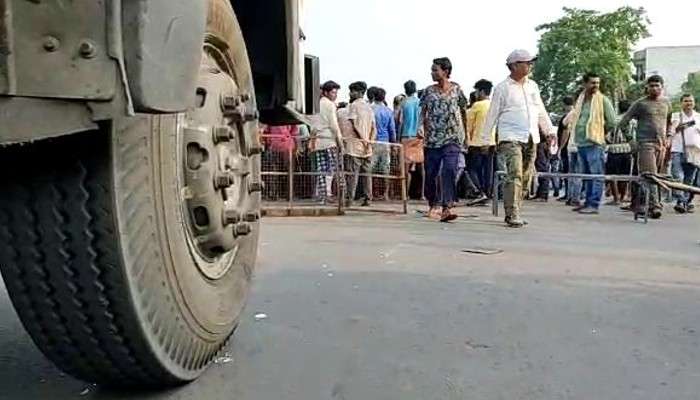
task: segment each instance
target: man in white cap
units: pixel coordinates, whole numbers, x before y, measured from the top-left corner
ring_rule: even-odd
[[[521,218],[521,204],[523,193],[523,186],[529,185],[534,167],[537,144],[540,140],[540,131],[545,135],[556,134],[541,97],[538,85],[528,78],[536,58],[525,50],[515,50],[507,58],[506,63],[511,75],[495,88],[489,112],[482,130],[482,136],[485,140],[489,138],[493,129],[497,127],[498,141],[498,154],[502,159],[506,167],[505,187],[503,191],[506,214],[505,222],[509,227],[520,228],[528,223]]]

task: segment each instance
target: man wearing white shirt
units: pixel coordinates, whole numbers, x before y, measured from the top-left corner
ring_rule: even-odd
[[[555,134],[553,126],[543,103],[538,85],[528,78],[536,58],[525,50],[515,50],[508,56],[506,64],[510,71],[510,76],[495,88],[489,112],[482,130],[482,136],[486,141],[493,129],[497,127],[498,137],[498,153],[505,163],[507,174],[504,181],[504,199],[506,214],[505,223],[511,227],[518,228],[527,224],[520,216],[523,186],[529,184],[534,166],[536,144],[540,142],[540,131],[547,135]]]
[[[673,177],[689,185],[693,185],[700,165],[700,113],[695,111],[695,102],[694,97],[690,94],[684,94],[681,99],[682,111],[672,115],[672,127],[671,132],[673,132],[671,153],[672,155],[672,171]],[[692,208],[689,207],[689,196],[687,192],[675,191],[674,196],[677,204],[674,208],[677,213],[683,214],[687,212],[692,212]]]
[[[322,96],[320,102],[320,113],[311,135],[310,150],[315,161],[317,174],[316,191],[317,198],[325,205],[331,196],[333,177],[337,176],[339,187],[343,185],[344,179],[339,175],[341,158],[339,153],[343,143],[337,115],[337,108],[335,103],[339,86],[335,81],[328,81],[321,86]]]

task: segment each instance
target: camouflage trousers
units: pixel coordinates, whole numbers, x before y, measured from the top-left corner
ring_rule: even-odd
[[[536,147],[531,138],[528,143],[514,142],[500,142],[498,146],[498,155],[501,163],[505,168],[506,175],[504,179],[504,184],[503,193],[506,216],[511,218],[520,216],[522,198],[528,194],[534,172],[534,166],[536,155]]]

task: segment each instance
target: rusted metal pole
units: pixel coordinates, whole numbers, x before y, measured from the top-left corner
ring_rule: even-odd
[[[407,179],[406,172],[405,157],[404,146],[401,144],[399,144],[399,155],[400,171],[401,177],[400,175],[401,191],[401,197],[403,205],[403,213],[406,214],[408,213],[408,208]]]

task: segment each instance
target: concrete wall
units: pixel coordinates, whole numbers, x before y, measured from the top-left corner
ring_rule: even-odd
[[[641,60],[646,52],[645,73],[646,77],[656,74],[660,75],[664,78],[667,94],[673,96],[680,93],[682,84],[686,81],[689,73],[700,71],[700,46],[681,46],[677,47],[652,47],[642,51],[635,53],[635,60]]]

